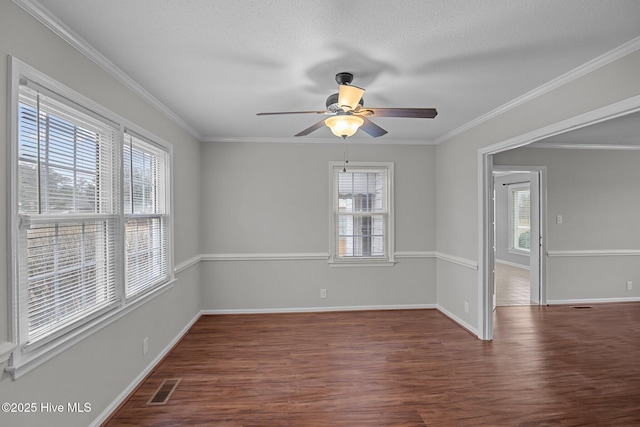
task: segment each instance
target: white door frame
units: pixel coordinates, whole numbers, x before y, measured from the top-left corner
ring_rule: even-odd
[[[537,174],[536,186],[530,186],[531,196],[531,200],[537,200],[538,219],[537,217],[539,237],[535,238],[531,234],[531,252],[536,248],[538,252],[538,264],[535,268],[532,262],[530,264],[530,275],[538,275],[535,281],[539,293],[536,303],[538,305],[547,305],[546,268],[546,237],[547,233],[546,224],[546,166],[508,165],[493,165],[493,171],[513,171],[535,173]],[[491,292],[494,292],[495,281],[493,282]],[[493,221],[491,221],[491,225],[495,228]],[[493,186],[489,191],[493,192]],[[535,280],[530,279],[532,284]],[[535,183],[532,179],[531,184]],[[533,255],[530,260],[535,258]]]
[[[493,188],[493,154],[527,145],[536,141],[594,124],[640,111],[640,94],[632,97],[529,132],[485,147],[478,150],[478,267],[478,326],[478,337],[483,340],[491,340],[493,336],[493,264],[494,260],[493,247],[493,209],[492,194],[489,190]]]

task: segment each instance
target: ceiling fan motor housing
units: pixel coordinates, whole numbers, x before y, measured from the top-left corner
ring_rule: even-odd
[[[344,111],[338,105],[339,94],[338,93],[334,93],[327,98],[326,103],[326,107],[327,111],[334,113],[341,111]],[[358,103],[361,108],[363,107],[364,103],[364,98],[361,98]]]

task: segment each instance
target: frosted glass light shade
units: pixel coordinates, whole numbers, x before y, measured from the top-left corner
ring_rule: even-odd
[[[334,135],[344,138],[349,137],[355,134],[359,127],[363,125],[364,121],[361,117],[352,115],[337,115],[327,118],[325,121],[326,126],[329,127]]]

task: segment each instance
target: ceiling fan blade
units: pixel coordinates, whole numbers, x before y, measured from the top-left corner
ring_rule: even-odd
[[[307,128],[295,135],[296,137],[300,136],[304,136],[309,134],[319,129],[325,125],[325,123],[324,119]]]
[[[340,84],[339,87],[338,102],[338,106],[345,111],[350,111],[356,109],[365,91],[365,90],[355,86]]]
[[[379,137],[384,135],[388,133],[388,132],[379,126],[364,117],[361,117],[364,121],[363,125],[359,128],[368,134],[373,137]]]
[[[438,114],[436,108],[363,108],[359,114],[362,114],[367,116],[382,117],[395,117],[418,118],[434,118]]]
[[[294,111],[292,112],[275,112],[257,113],[256,115],[260,116],[267,115],[278,115],[299,114],[333,114],[333,113],[326,111]]]

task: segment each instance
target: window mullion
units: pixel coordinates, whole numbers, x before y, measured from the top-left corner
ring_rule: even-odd
[[[25,369],[63,343],[69,343],[89,333],[119,308],[128,308],[125,273],[127,221],[138,229],[139,242],[134,249],[140,251],[140,258],[132,260],[140,269],[140,291],[131,302],[137,304],[145,299],[137,297],[172,278],[170,238],[171,215],[170,202],[170,182],[171,150],[169,144],[149,142],[137,136],[125,141],[125,126],[107,118],[116,116],[78,94],[13,58],[11,70],[11,217],[12,241],[11,250],[13,287],[10,296],[12,341],[16,344],[8,370],[14,376],[19,369]],[[127,147],[131,152],[130,159],[124,160]],[[125,188],[130,193],[125,201]],[[132,175],[125,179],[127,169]],[[131,207],[130,218],[125,212]]]

